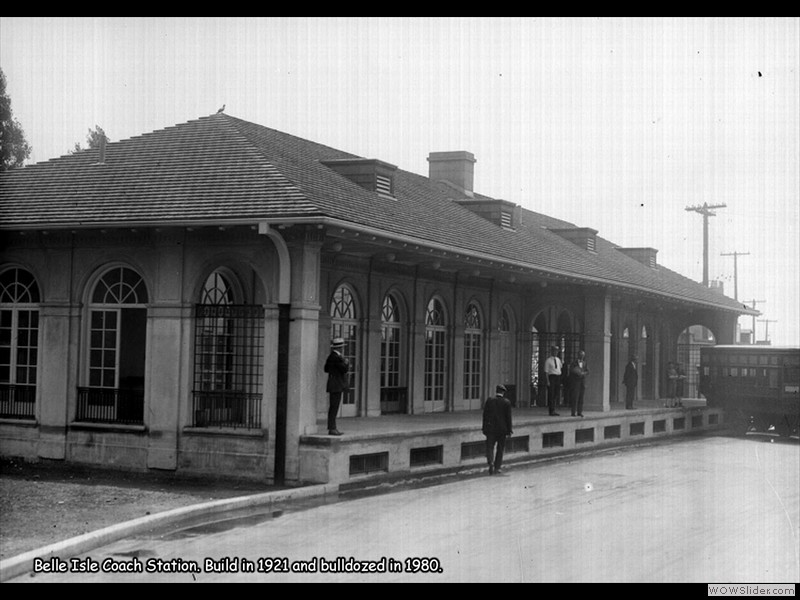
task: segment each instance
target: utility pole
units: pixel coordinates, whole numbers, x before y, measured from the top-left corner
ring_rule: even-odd
[[[755,344],[756,342],[756,317],[757,316],[753,315],[752,320],[752,343]],[[752,305],[752,307],[755,311],[757,303],[764,303],[767,301],[761,300],[757,300],[753,299],[749,301]]]
[[[745,253],[741,253],[735,251],[731,253],[722,253],[721,256],[734,256],[734,297],[738,302],[738,256],[746,256],[750,254],[749,252]]]
[[[764,342],[769,343],[769,336],[768,332],[769,328],[769,323],[775,323],[778,321],[776,320],[770,320],[767,319],[763,320],[759,320],[759,322],[764,322],[766,325]]]
[[[709,205],[705,203],[701,206],[696,206],[686,207],[685,211],[692,211],[703,215],[703,285],[707,287],[708,285],[708,218],[717,215],[711,210],[726,207],[727,204]]]

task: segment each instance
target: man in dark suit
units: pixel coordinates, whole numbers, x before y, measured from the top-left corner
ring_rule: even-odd
[[[486,438],[486,455],[489,468],[489,474],[501,474],[501,470],[506,437],[513,433],[512,428],[511,403],[505,396],[506,388],[499,384],[496,388],[496,395],[486,401],[483,412],[482,431]]]
[[[626,387],[626,409],[633,409],[633,407],[638,381],[637,356],[632,356],[626,366],[623,378],[623,383]]]
[[[588,369],[585,357],[585,351],[581,350],[578,354],[577,358],[571,363],[569,373],[569,393],[571,409],[571,415],[581,417],[585,416],[582,413],[585,394],[585,389],[586,383],[585,378],[588,373]]]
[[[345,343],[343,338],[334,338],[331,344],[331,351],[325,362],[324,370],[328,375],[326,390],[329,395],[329,406],[327,422],[328,430],[328,434],[338,436],[343,434],[337,429],[336,422],[336,417],[340,406],[343,393],[349,389],[349,379],[348,375],[349,367],[349,363],[342,354]]]

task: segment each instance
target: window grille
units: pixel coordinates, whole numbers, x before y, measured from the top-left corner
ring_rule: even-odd
[[[349,465],[349,472],[350,476],[359,475],[363,475],[375,472],[388,472],[388,460],[389,456],[388,452],[381,452],[381,453],[354,455],[350,456]]]
[[[264,308],[256,305],[210,304],[198,304],[195,309],[195,359],[193,396],[194,400],[194,425],[198,427],[223,427],[257,429],[261,427],[261,407],[263,378]]]
[[[415,467],[426,466],[434,464],[442,464],[443,460],[443,446],[441,445],[428,447],[416,448],[410,449],[409,461],[410,467]]]

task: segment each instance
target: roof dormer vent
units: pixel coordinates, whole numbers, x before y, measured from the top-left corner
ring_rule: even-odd
[[[481,199],[459,199],[454,201],[458,204],[501,227],[512,230],[516,229],[520,219],[520,207],[509,201],[500,199],[483,198]]]
[[[396,166],[376,159],[353,158],[349,159],[323,160],[321,163],[365,189],[379,194],[386,197],[394,198],[395,192],[395,178]]]
[[[596,253],[596,242],[597,230],[584,227],[581,228],[575,227],[573,228],[563,228],[551,229],[549,230],[580,247],[591,252]]]
[[[657,268],[657,262],[656,257],[658,250],[650,247],[634,248],[619,248],[618,246],[617,250],[645,265],[651,268]]]

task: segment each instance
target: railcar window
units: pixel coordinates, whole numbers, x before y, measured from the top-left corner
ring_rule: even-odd
[[[751,355],[748,357],[748,361],[750,365],[754,365],[758,364],[758,357],[755,355]]]
[[[762,356],[759,356],[759,364],[763,365],[767,365],[768,363],[768,357],[764,355],[760,355]]]
[[[784,383],[789,384],[795,384],[800,383],[800,367],[792,366],[786,366],[784,373]]]
[[[730,370],[730,375],[735,377],[739,375],[739,371],[738,367],[732,367]]]
[[[775,369],[771,369],[769,372],[769,388],[778,388],[778,380],[779,370]]]

